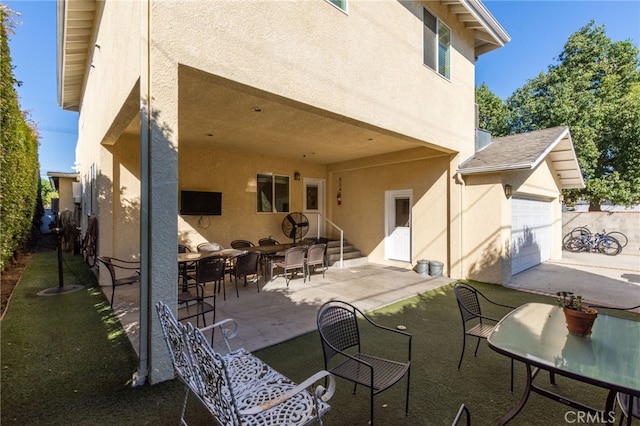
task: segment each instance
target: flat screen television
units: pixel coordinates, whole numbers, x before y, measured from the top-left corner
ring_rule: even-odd
[[[195,215],[199,216],[210,215],[221,215],[222,192],[189,191],[183,190],[181,192],[181,198],[180,215]]]

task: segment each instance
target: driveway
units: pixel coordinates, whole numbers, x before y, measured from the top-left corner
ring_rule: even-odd
[[[550,260],[513,276],[507,287],[523,290],[555,295],[556,292],[566,290],[582,295],[589,303],[602,305],[628,308],[640,305],[640,255],[621,254],[617,256],[608,256],[596,253],[575,253],[563,251],[561,260]]]

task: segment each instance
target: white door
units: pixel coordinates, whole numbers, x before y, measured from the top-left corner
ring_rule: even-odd
[[[306,236],[308,238],[325,237],[325,223],[324,219],[325,211],[325,179],[304,178],[303,212],[309,220],[309,230]]]
[[[397,260],[411,262],[411,220],[412,190],[399,190],[397,191],[386,191],[385,194],[386,225],[385,252],[387,259]]]
[[[513,197],[512,202],[512,228],[511,273],[515,274],[550,259],[551,255],[552,227],[552,213],[551,202],[545,201]]]

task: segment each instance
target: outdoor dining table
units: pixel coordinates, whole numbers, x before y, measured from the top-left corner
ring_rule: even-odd
[[[554,305],[535,303],[528,303],[512,311],[499,321],[494,330],[488,337],[488,344],[493,350],[525,364],[527,373],[525,390],[518,404],[499,420],[499,425],[504,425],[514,418],[525,405],[531,391],[595,416],[601,423],[612,424],[615,398],[618,392],[640,397],[640,322],[599,313],[589,337],[581,337],[570,334],[567,329],[562,309]],[[609,391],[603,411],[582,404],[537,386],[533,382],[540,369],[552,373],[556,374],[604,388]]]
[[[185,289],[187,278],[187,264],[189,263],[196,262],[204,258],[215,257],[223,258],[226,260],[232,259],[248,252],[247,251],[230,248],[231,249],[225,249],[214,251],[203,251],[193,252],[177,253],[177,259],[181,275],[183,278],[183,289]]]
[[[177,253],[177,259],[178,263],[195,262],[204,258],[211,257],[222,257],[228,259],[236,257],[246,253],[246,250],[230,249],[221,249],[223,250],[211,251],[190,252],[184,253]]]

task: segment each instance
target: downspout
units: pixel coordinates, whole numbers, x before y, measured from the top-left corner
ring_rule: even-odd
[[[454,176],[454,182],[459,185],[461,185],[460,192],[460,203],[459,201],[460,209],[459,233],[460,237],[460,251],[459,256],[460,260],[461,278],[466,278],[464,267],[464,191],[465,183],[461,173],[457,172]]]
[[[150,168],[149,153],[151,129],[150,114],[150,18],[151,0],[140,2],[141,6],[141,64],[139,91],[140,113],[140,139],[141,185],[140,236],[140,264],[141,268],[140,299],[140,314],[139,362],[138,371],[133,374],[133,386],[143,385],[148,379],[148,361],[150,341],[149,327],[150,323],[149,314],[149,284],[150,280],[149,259],[150,238],[149,225],[150,221],[149,200],[149,184]]]

